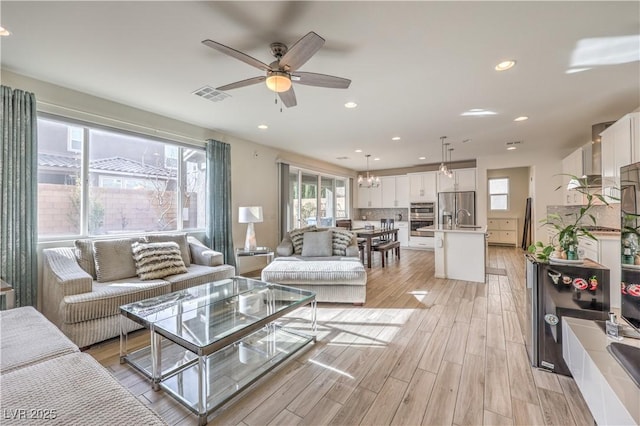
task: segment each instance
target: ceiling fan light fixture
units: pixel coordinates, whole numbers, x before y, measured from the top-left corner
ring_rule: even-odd
[[[269,74],[265,81],[268,88],[273,91],[279,93],[288,91],[291,87],[292,83],[290,78],[285,72],[274,71],[269,73]]]

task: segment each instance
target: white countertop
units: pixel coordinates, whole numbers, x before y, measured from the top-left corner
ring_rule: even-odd
[[[590,359],[619,401],[636,423],[640,425],[640,390],[611,354],[607,351],[607,347],[613,340],[609,339],[604,332],[595,322],[576,318],[562,317],[572,331],[586,352],[586,356]],[[577,375],[573,372],[577,382],[591,384],[590,379],[595,376],[593,371],[587,369],[580,371]],[[626,338],[621,342],[632,346],[640,347],[640,340]]]
[[[486,234],[487,226],[480,226],[476,228],[457,227],[449,228],[442,225],[438,225],[430,229],[437,232],[448,232],[461,233],[482,234]],[[420,228],[417,230],[430,230],[424,228]]]

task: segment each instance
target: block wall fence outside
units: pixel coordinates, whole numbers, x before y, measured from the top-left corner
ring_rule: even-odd
[[[176,193],[168,190],[164,195],[166,202],[164,209],[169,209],[159,224],[161,208],[156,197],[156,191],[150,190],[137,190],[94,188],[92,192],[99,204],[104,209],[103,224],[94,234],[125,232],[176,230]],[[75,234],[79,233],[78,213],[73,201],[75,186],[50,184],[38,184],[38,227],[40,235],[56,235]],[[189,199],[189,216],[190,222],[195,223],[198,209],[197,195],[192,193]]]

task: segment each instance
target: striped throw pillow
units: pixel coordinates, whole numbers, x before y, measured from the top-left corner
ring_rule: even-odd
[[[294,249],[294,254],[301,255],[302,251],[304,236],[304,232],[312,232],[316,231],[316,225],[311,225],[306,227],[295,229],[289,232],[289,236],[292,242]]]
[[[156,243],[132,243],[132,249],[133,257],[135,262],[137,275],[142,280],[149,280],[163,278],[168,276],[187,272],[181,253],[179,245],[174,242],[160,242]]]
[[[338,228],[333,228],[333,255],[338,256],[346,256],[346,248],[350,245],[353,238],[355,234],[349,230]]]

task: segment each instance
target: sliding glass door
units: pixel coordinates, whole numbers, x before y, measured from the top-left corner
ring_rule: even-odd
[[[288,199],[286,203],[287,208],[282,209],[282,214],[287,216],[287,230],[312,225],[324,227],[334,226],[336,219],[348,217],[349,205],[348,178],[342,177],[323,175],[306,170],[290,167],[289,173],[284,175],[288,177]]]

